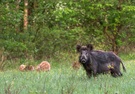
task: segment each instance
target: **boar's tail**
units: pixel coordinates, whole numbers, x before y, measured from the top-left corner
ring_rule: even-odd
[[[122,66],[124,71],[126,72],[126,69],[122,61],[121,62]]]

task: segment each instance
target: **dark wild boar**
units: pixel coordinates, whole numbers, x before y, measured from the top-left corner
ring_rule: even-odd
[[[112,73],[110,74],[114,77],[122,76],[122,73],[120,71],[120,64],[122,64],[123,70],[126,71],[126,70],[120,58],[114,53],[110,51],[110,52],[101,51],[95,50],[93,50],[93,45],[89,44],[85,46],[77,45],[77,47],[76,48],[79,53],[80,53],[79,60],[79,61],[82,65],[86,71],[86,73],[88,76],[89,77],[93,76],[91,75],[96,76],[97,74],[104,73],[109,73],[107,72]]]

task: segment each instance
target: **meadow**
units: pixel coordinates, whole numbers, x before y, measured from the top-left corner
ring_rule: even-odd
[[[127,71],[128,72],[124,72],[122,68],[121,69],[123,76],[121,77],[115,78],[109,75],[110,74],[104,75],[99,75],[95,78],[93,77],[89,79],[90,78],[87,78],[86,74],[82,67],[78,70],[74,70],[71,66],[71,62],[69,59],[65,59],[66,64],[62,63],[57,64],[57,62],[56,61],[52,61],[50,62],[52,66],[50,71],[48,72],[44,72],[30,71],[22,72],[17,69],[11,69],[3,71],[0,72],[0,94],[135,94],[135,71],[134,65],[135,67],[135,61],[134,57],[135,55],[129,55],[131,54],[127,55],[121,55],[122,60],[123,59],[125,67],[126,67]]]

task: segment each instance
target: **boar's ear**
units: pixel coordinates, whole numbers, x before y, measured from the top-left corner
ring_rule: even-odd
[[[78,53],[79,51],[80,53],[81,45],[76,45],[76,49]]]
[[[87,47],[90,51],[93,50],[93,45],[91,44],[87,44]]]

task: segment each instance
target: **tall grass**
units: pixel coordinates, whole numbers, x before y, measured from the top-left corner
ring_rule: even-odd
[[[51,65],[52,65],[52,69],[48,72],[38,72],[34,71],[28,72],[21,72],[15,69],[16,70],[9,70],[2,72],[0,72],[0,94],[135,94],[135,89],[134,91],[135,83],[135,67],[134,69],[135,63],[135,59],[129,60],[124,60],[124,64],[126,67],[127,71],[128,72],[124,73],[121,67],[121,70],[123,74],[123,76],[122,77],[114,78],[108,74],[109,75],[99,75],[95,78],[93,77],[89,79],[86,75],[84,70],[81,68],[77,71],[72,69],[71,65],[70,60],[66,59],[65,58],[63,62],[62,58],[63,63],[57,64],[59,63],[54,61],[56,60],[52,60]]]

